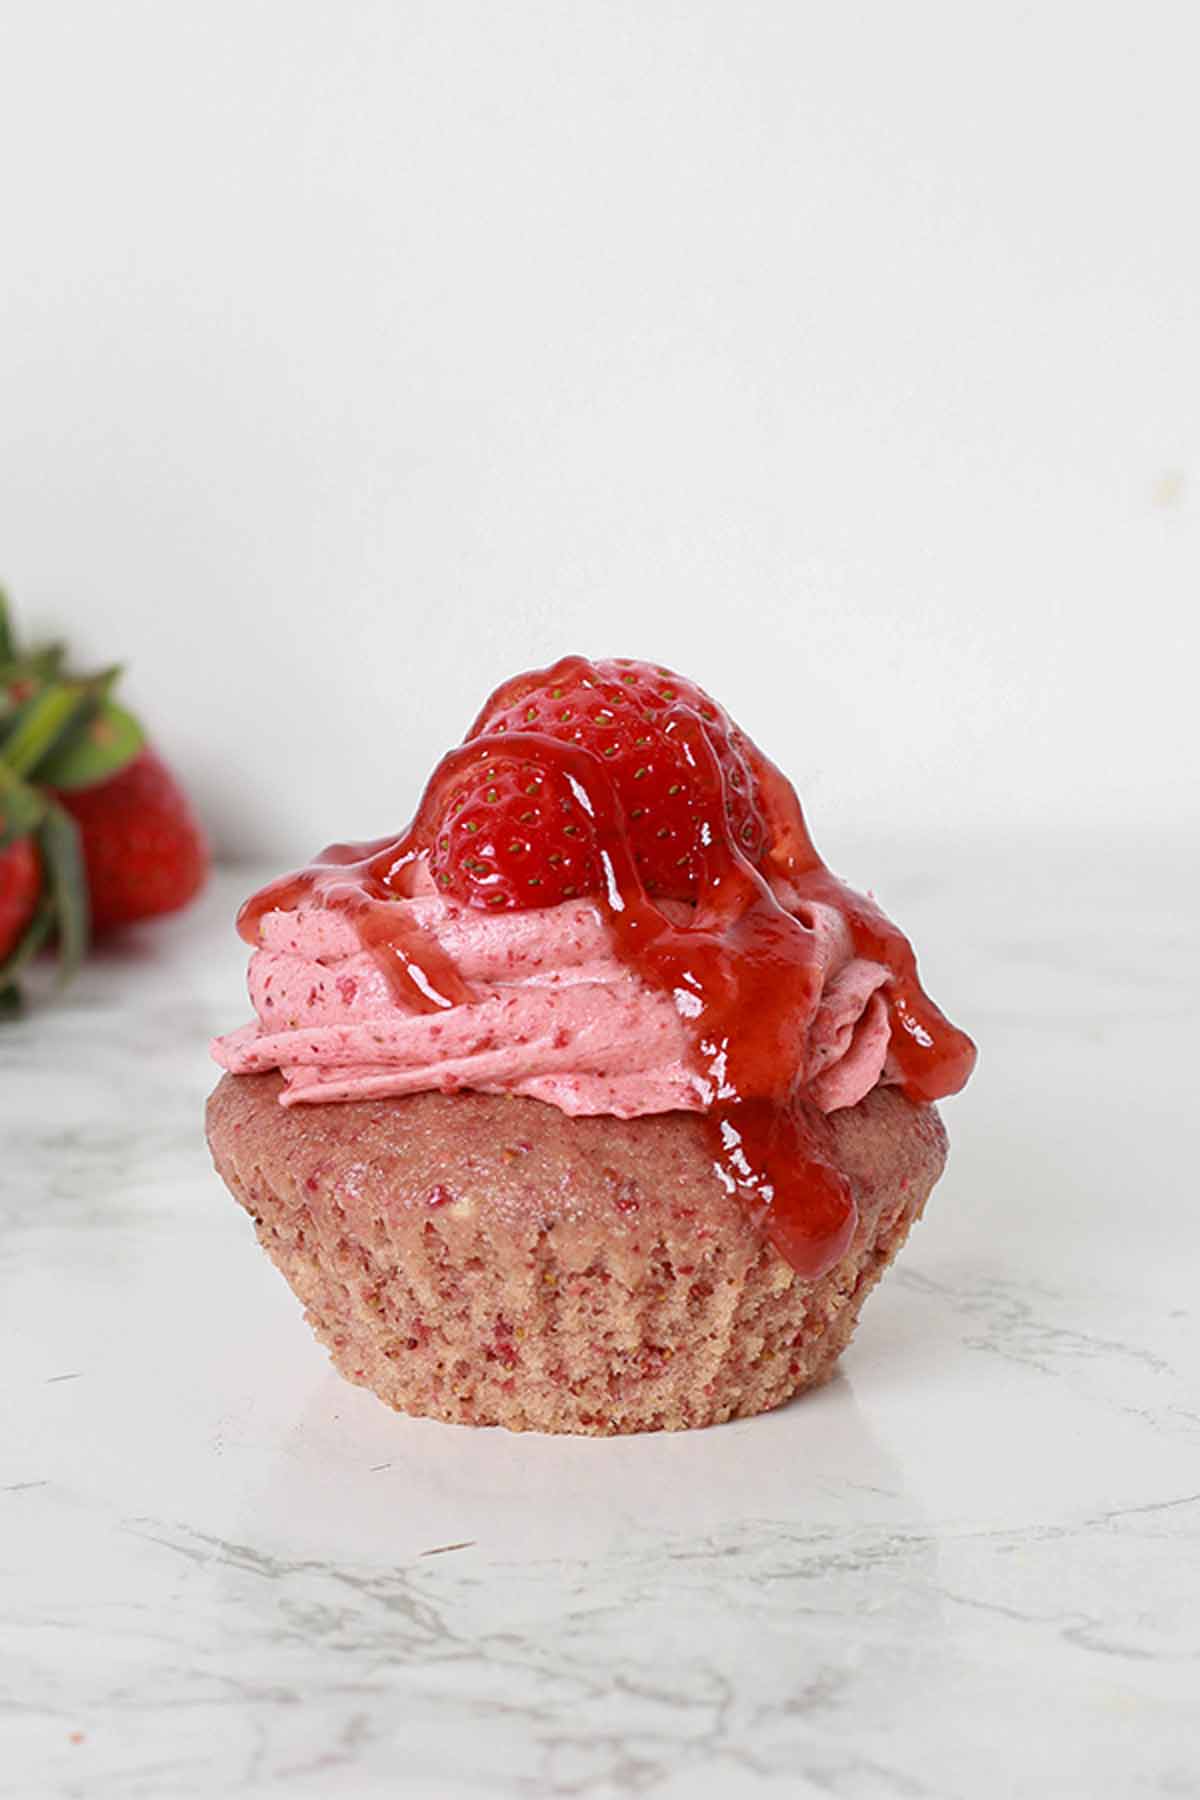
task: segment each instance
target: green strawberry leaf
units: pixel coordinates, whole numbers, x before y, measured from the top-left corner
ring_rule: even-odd
[[[0,1021],[13,1018],[19,1015],[22,1009],[21,994],[16,984],[12,983],[0,989]]]
[[[17,659],[17,647],[11,621],[10,606],[7,594],[4,589],[0,587],[0,667]]]
[[[107,699],[90,716],[77,721],[37,765],[38,782],[63,791],[89,787],[110,777],[133,760],[145,743],[141,727],[133,715]]]
[[[15,687],[20,698],[22,690],[26,698],[48,682],[60,678],[71,679],[62,672],[67,652],[65,643],[57,641],[44,644],[28,654],[6,660],[0,655],[0,693],[12,698],[10,690]]]
[[[16,978],[42,947],[50,935],[54,924],[54,906],[47,896],[41,902],[22,936],[0,968],[0,1002],[5,992],[19,993],[15,986]]]
[[[31,774],[85,709],[90,709],[94,702],[89,685],[77,682],[62,682],[49,685],[25,702],[4,742],[3,758],[9,769],[20,775]]]
[[[60,641],[53,641],[37,648],[24,659],[24,666],[43,681],[52,680],[59,675],[66,656],[66,644]]]
[[[86,875],[79,832],[74,819],[60,807],[51,804],[47,808],[38,836],[58,931],[59,953],[59,985],[63,986],[78,967],[86,951],[90,936],[90,916]]]
[[[29,836],[40,824],[46,812],[46,803],[43,796],[21,779],[4,761],[0,759],[0,851],[16,840]]]
[[[26,671],[15,666],[10,671],[0,671],[0,744],[9,733],[26,707],[39,690],[41,683],[30,677]]]

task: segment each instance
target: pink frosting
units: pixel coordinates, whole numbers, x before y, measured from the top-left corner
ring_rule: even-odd
[[[600,909],[586,900],[540,910],[489,914],[444,899],[426,876],[409,898],[397,901],[450,959],[476,998],[427,1013],[406,1009],[345,915],[308,904],[266,914],[249,970],[249,992],[257,1020],[213,1043],[213,1057],[233,1074],[282,1070],[284,1105],[465,1089],[522,1094],[552,1103],[569,1115],[608,1114],[624,1118],[673,1110],[705,1111],[714,1098],[710,1084],[687,1066],[684,1024],[690,995],[671,996],[648,987],[614,955]],[[836,908],[806,903],[793,909],[810,930],[821,985],[807,1031],[805,1075],[816,1103],[826,1112],[855,1104],[881,1080],[887,1080],[890,1024],[882,990],[890,977],[886,967],[855,956],[847,926]]]

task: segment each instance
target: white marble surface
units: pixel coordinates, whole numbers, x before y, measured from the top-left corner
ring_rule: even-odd
[[[780,1414],[707,1432],[607,1442],[521,1438],[402,1419],[337,1380],[208,1164],[200,1134],[207,1034],[241,1017],[241,953],[227,915],[249,878],[224,875],[199,908],[96,960],[64,1001],[0,1032],[0,1371],[0,1794],[126,1800],[160,1796],[650,1796],[654,1800],[833,1795],[846,1800],[1200,1795],[1200,1351],[1196,1315],[1195,958],[1184,854],[1070,847],[963,853],[932,876],[895,850],[836,859],[874,884],[917,939],[932,991],[982,1042],[976,1083],[946,1110],[954,1147],[950,1169],[900,1266],[874,1300],[835,1384]]]

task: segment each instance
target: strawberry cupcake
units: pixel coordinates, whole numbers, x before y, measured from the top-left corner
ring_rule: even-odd
[[[457,1422],[598,1435],[705,1425],[777,1406],[830,1374],[871,1288],[899,1249],[943,1168],[947,1142],[933,1101],[959,1090],[973,1067],[975,1049],[922,992],[911,946],[873,902],[832,876],[812,846],[795,791],[714,701],[691,683],[655,665],[572,657],[504,683],[433,775],[406,832],[363,845],[332,845],[311,867],[272,884],[242,907],[254,1020],[212,1047],[226,1073],[208,1103],[208,1136],[216,1166],[341,1372],[399,1410]]]

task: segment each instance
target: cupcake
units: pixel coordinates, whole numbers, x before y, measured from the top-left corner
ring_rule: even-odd
[[[871,900],[842,884],[816,855],[794,789],[712,699],[691,683],[655,665],[570,658],[504,683],[430,779],[410,827],[398,837],[330,848],[311,866],[270,885],[241,908],[254,1020],[212,1046],[225,1074],[208,1102],[208,1136],[216,1166],[341,1372],[399,1410],[456,1422],[597,1435],[704,1425],[773,1408],[827,1377],[852,1334],[865,1297],[899,1249],[945,1165],[946,1138],[933,1101],[959,1090],[973,1067],[975,1049],[922,992],[911,946]]]

